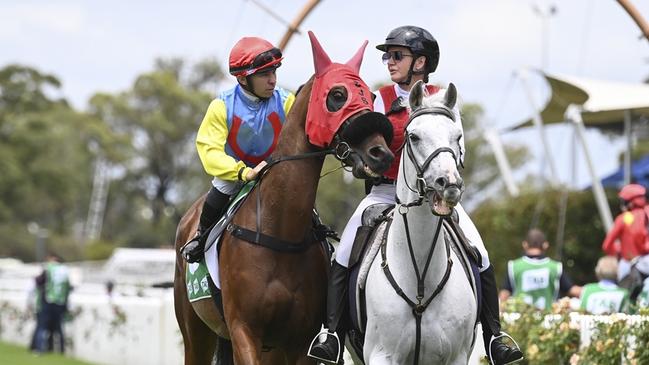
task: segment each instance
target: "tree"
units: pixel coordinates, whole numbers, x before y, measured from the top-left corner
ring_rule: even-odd
[[[75,227],[79,227],[87,211],[93,157],[88,148],[89,141],[110,144],[113,136],[100,120],[72,109],[64,98],[53,98],[48,95],[60,93],[61,83],[57,78],[26,66],[10,65],[0,70],[0,172],[0,234],[3,238],[3,243],[0,247],[0,255],[14,255],[24,259],[33,259],[33,238],[27,232],[27,225],[33,222],[48,230],[51,243],[55,246],[59,244],[73,245],[77,243]],[[69,250],[72,257],[79,250]]]
[[[594,269],[597,259],[603,255],[601,244],[604,238],[603,226],[598,214],[596,205],[589,190],[569,191],[564,240],[563,255],[559,255],[558,248],[554,240],[554,234],[557,230],[559,201],[563,192],[547,188],[545,191],[524,190],[517,199],[492,199],[484,202],[473,212],[472,216],[490,254],[490,259],[499,278],[504,277],[507,261],[522,256],[521,243],[531,225],[531,212],[537,209],[537,202],[541,199],[545,200],[540,210],[537,227],[544,231],[550,244],[549,256],[555,258],[562,256],[564,267],[576,283],[583,284],[595,280]],[[614,191],[607,191],[610,206],[616,206],[617,199]]]
[[[180,59],[157,60],[153,71],[138,76],[130,89],[115,95],[97,94],[91,99],[91,110],[94,115],[108,123],[114,131],[130,135],[131,147],[123,178],[113,183],[106,220],[109,226],[120,227],[119,231],[106,232],[109,239],[116,239],[130,245],[154,246],[171,243],[175,226],[183,212],[176,210],[176,206],[184,207],[208,188],[209,177],[203,172],[196,154],[194,144],[195,134],[212,97],[205,89],[224,76],[215,60],[202,61],[190,68]]]
[[[501,181],[499,169],[492,150],[484,137],[484,128],[479,124],[483,119],[483,110],[481,105],[468,103],[463,106],[462,113],[462,119],[465,137],[465,141],[466,153],[462,175],[465,181],[466,190],[465,191],[463,201],[482,200],[483,197],[479,195],[479,193]],[[517,145],[505,145],[504,150],[513,171],[518,168],[530,159],[529,152],[525,146]]]

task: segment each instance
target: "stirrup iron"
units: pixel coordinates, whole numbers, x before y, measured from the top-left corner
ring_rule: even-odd
[[[322,326],[321,331],[315,336],[310,345],[308,351],[307,356],[325,363],[329,363],[331,361],[328,359],[324,359],[319,357],[312,354],[312,350],[317,340],[320,344],[326,342],[327,338],[330,336],[334,337],[338,346],[338,351],[336,355],[336,359],[335,362],[338,362],[338,359],[340,359],[341,352],[342,350],[340,340],[336,332],[330,333],[329,330]]]
[[[490,342],[489,341],[488,355],[490,363],[493,365],[492,346],[492,345],[494,341],[504,337],[509,338],[513,343],[516,348],[517,349],[522,352],[519,346],[513,337],[512,337],[507,333],[503,331],[500,332],[502,333],[498,336],[494,336],[492,335]],[[519,359],[510,362],[504,365],[510,364],[513,364],[522,361],[524,358],[524,356]]]

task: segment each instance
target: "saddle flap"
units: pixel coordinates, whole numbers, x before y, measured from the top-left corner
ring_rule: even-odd
[[[248,196],[250,192],[256,184],[256,180],[245,184],[230,202],[225,213],[211,228],[205,245],[204,252],[207,252],[210,247],[217,242],[228,225],[232,220],[234,216]]]

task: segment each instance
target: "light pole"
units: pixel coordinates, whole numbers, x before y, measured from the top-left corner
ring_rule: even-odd
[[[543,9],[535,3],[531,6],[535,14],[541,18],[541,68],[543,71],[547,71],[548,64],[549,42],[549,19],[557,13],[557,7],[553,4],[549,5],[547,8]]]

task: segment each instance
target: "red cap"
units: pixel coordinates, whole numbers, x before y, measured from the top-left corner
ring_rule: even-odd
[[[229,72],[234,76],[249,76],[261,70],[267,69],[271,67],[279,67],[283,58],[281,51],[269,42],[261,38],[255,37],[244,37],[235,44],[230,53],[229,62]]]

